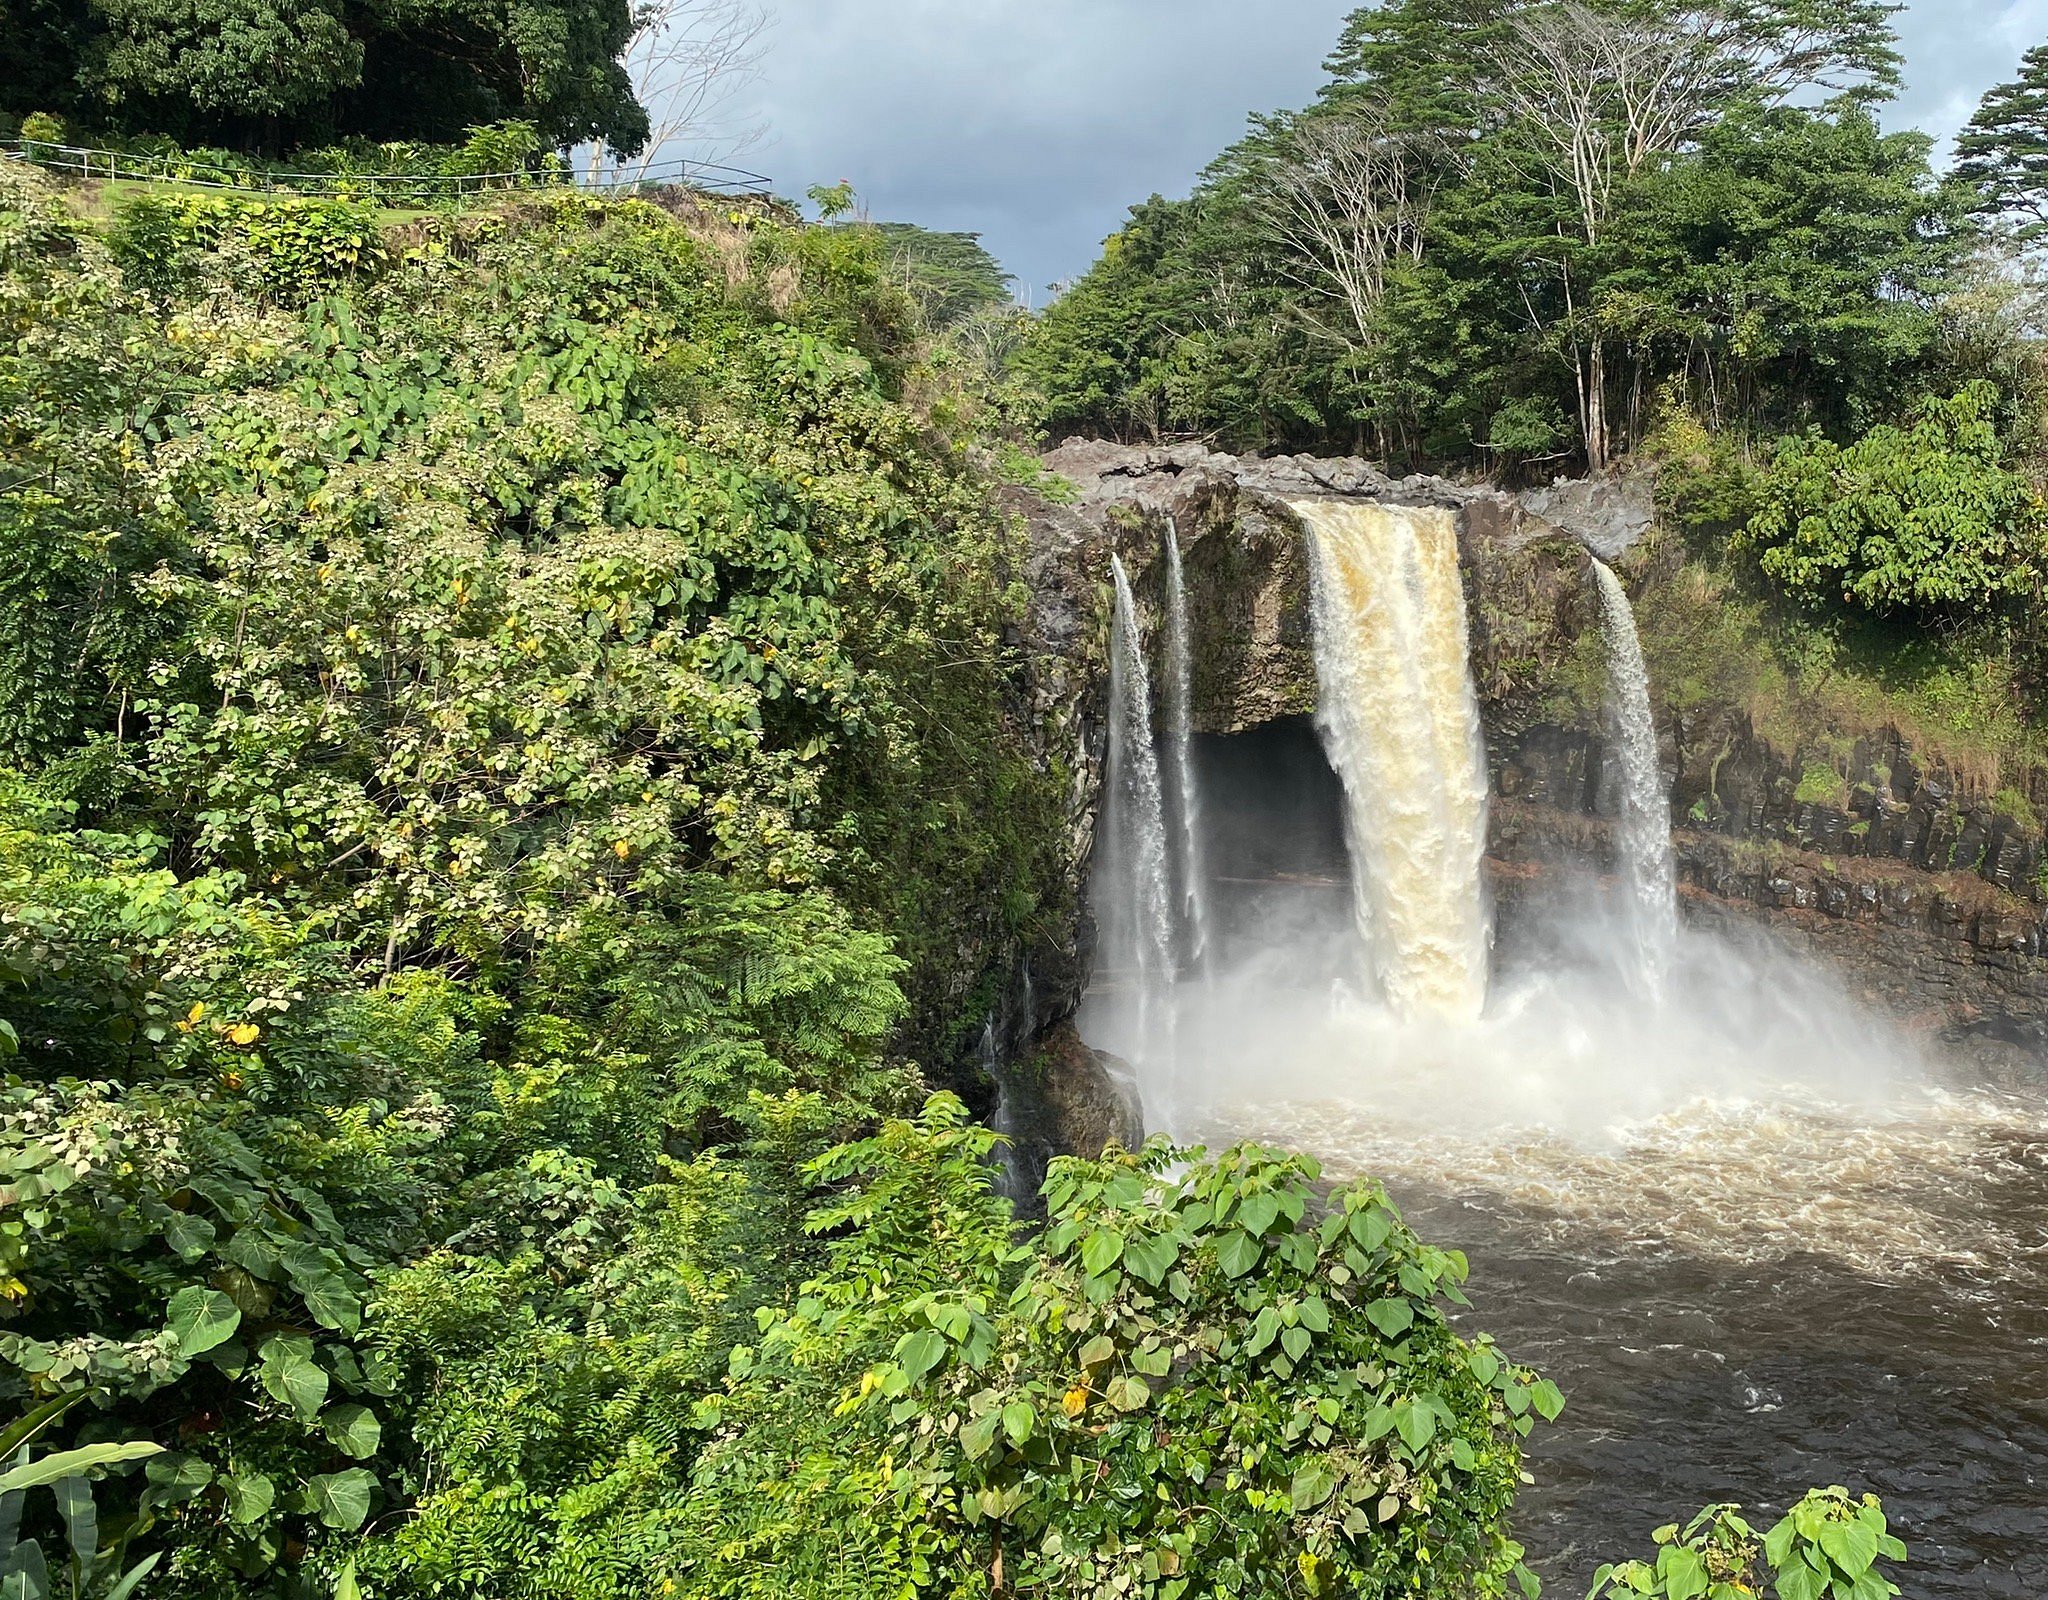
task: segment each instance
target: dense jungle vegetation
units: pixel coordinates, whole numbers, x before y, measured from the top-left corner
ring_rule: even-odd
[[[1667,440],[1702,526],[1742,495],[1762,568],[1787,588],[1882,609],[2000,610],[2035,592],[2034,380],[2016,333],[2032,302],[1985,271],[1973,195],[1929,177],[1924,140],[1878,132],[1869,108],[1896,70],[1882,6],[1817,0],[1670,9],[1400,0],[1354,18],[1317,109],[1261,125],[1191,200],[1142,206],[1097,268],[1030,329],[972,237],[844,222],[852,196],[819,190],[827,227],[776,204],[666,192],[605,201],[545,183],[462,211],[179,189],[106,197],[0,162],[0,1403],[6,1407],[0,1562],[9,1596],[308,1597],[1495,1596],[1533,1585],[1509,1523],[1524,1439],[1564,1398],[1484,1337],[1451,1328],[1466,1263],[1417,1239],[1374,1185],[1328,1191],[1312,1161],[1278,1152],[1148,1150],[1057,1164],[1031,1228],[994,1192],[993,1138],[945,1088],[1011,952],[1064,903],[1054,841],[1069,779],[1037,749],[1020,688],[1018,531],[996,510],[995,481],[1041,426],[1195,430],[1246,445],[1330,444],[1507,469]],[[616,66],[623,5],[410,12],[142,5],[14,6],[0,49],[0,114],[98,138],[216,140],[253,172],[318,140],[423,171],[484,170],[596,133],[629,150],[645,125]],[[1876,1505],[1821,1491],[1765,1533],[1718,1506],[1600,1578],[1618,1594],[1881,1600],[1898,1546]],[[1570,191],[1530,84],[1506,100],[1445,63],[1497,60],[1518,36],[1688,38],[1707,22],[1698,89],[1618,143],[1631,104],[1600,102],[1598,190]],[[1346,214],[1323,183],[1360,152],[1413,201]],[[1338,222],[1288,255],[1274,220],[1309,204]],[[1898,506],[1966,479],[1889,558]],[[1328,278],[1324,248],[1379,252],[1376,280]]]

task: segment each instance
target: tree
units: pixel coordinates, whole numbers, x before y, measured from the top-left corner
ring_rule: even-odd
[[[1888,24],[1889,8],[1872,0],[1817,0],[1796,4],[1725,0],[1629,7],[1575,0],[1544,0],[1517,8],[1492,44],[1487,63],[1497,101],[1510,126],[1501,147],[1534,188],[1554,191],[1569,204],[1569,222],[1557,218],[1549,246],[1532,241],[1531,256],[1553,271],[1562,304],[1553,331],[1569,350],[1588,464],[1599,471],[1610,457],[1608,335],[1597,304],[1601,249],[1621,191],[1665,160],[1692,145],[1715,118],[1739,107],[1774,105],[1802,88],[1854,86],[1861,93],[1879,93],[1896,79],[1897,55]],[[1530,301],[1531,322],[1541,325],[1544,314]]]
[[[2021,241],[2032,246],[2048,238],[2048,44],[2026,52],[2016,80],[1990,89],[1957,142],[1957,174],[1977,192],[1980,215],[2008,225]]]
[[[1637,186],[1615,221],[1600,286],[1604,324],[1632,361],[1622,392],[1631,397],[1670,377],[1710,423],[1757,436],[1818,426],[1834,434],[1853,433],[1896,415],[1901,398],[1922,392],[1938,348],[1944,303],[1956,286],[1974,243],[1957,187],[1937,181],[1929,165],[1930,140],[1919,132],[1883,133],[1868,107],[1840,99],[1827,106],[1738,111],[1706,130],[1696,151]]]
[[[592,152],[591,167],[608,182],[629,183],[644,177],[665,149],[681,144],[706,161],[739,153],[760,138],[761,127],[731,121],[734,97],[757,76],[763,37],[770,23],[769,13],[751,0],[653,0],[636,11],[633,30],[621,53],[621,61],[649,124],[639,145],[599,144]]]
[[[153,134],[271,153],[335,138],[451,141],[472,125],[516,117],[531,121],[552,145],[599,137],[619,151],[638,152],[650,129],[621,58],[636,25],[629,0],[424,0],[398,8],[356,0],[88,0],[67,8],[55,0],[6,0],[21,9],[39,58],[34,73],[0,73],[0,111],[16,116],[40,109],[63,113],[84,136]]]
[[[1012,278],[981,243],[979,233],[939,232],[903,222],[876,225],[886,249],[888,276],[916,301],[928,327],[946,328],[978,312],[1010,304]]]
[[[1020,369],[1052,398],[1055,421],[1122,433],[1132,428],[1155,435],[1162,418],[1141,400],[1143,382],[1161,336],[1161,314],[1178,299],[1166,289],[1165,278],[1177,241],[1194,216],[1192,203],[1155,197],[1132,209],[1125,227],[1105,241],[1101,258],[1089,272],[1066,289],[1040,319],[1018,357]]]
[[[140,114],[167,128],[187,119],[202,127],[214,118],[256,122],[297,117],[361,83],[365,54],[364,40],[350,32],[336,0],[292,0],[286,4],[248,4],[246,0],[96,0],[102,29],[88,73],[99,90],[130,117]]]
[[[1382,337],[1382,313],[1392,276],[1402,264],[1421,261],[1429,208],[1442,169],[1428,136],[1400,131],[1386,107],[1364,98],[1347,101],[1342,109],[1274,122],[1271,149],[1255,158],[1248,175],[1252,216],[1282,278],[1305,293],[1304,314],[1317,335],[1337,345],[1359,367],[1374,368]]]
[[[1307,111],[1261,119],[1216,161],[1158,234],[1135,224],[1041,321],[1022,362],[1047,388],[1054,426],[1186,430],[1245,448],[1372,449],[1391,463],[1608,461],[1643,438],[1659,394],[1682,393],[1722,423],[1760,430],[1863,429],[1926,384],[1940,298],[1973,240],[1952,191],[1933,180],[1919,136],[1882,134],[1869,110],[1898,80],[1898,57],[1883,0],[1389,0],[1353,14],[1329,63],[1332,79]]]

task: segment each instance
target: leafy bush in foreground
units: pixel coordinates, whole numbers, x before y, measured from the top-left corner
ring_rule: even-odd
[[[1623,1600],[1632,1595],[1658,1600],[1748,1600],[1764,1591],[1758,1563],[1766,1563],[1778,1600],[1885,1600],[1901,1592],[1879,1569],[1880,1559],[1905,1560],[1906,1546],[1889,1532],[1880,1501],[1870,1494],[1854,1501],[1845,1490],[1837,1487],[1811,1491],[1759,1540],[1737,1505],[1723,1504],[1706,1508],[1681,1530],[1675,1523],[1655,1532],[1659,1552],[1653,1562],[1636,1561],[1601,1567],[1587,1600]]]
[[[764,1312],[760,1348],[741,1358],[729,1393],[706,1409],[715,1423],[685,1515],[692,1593],[722,1596],[1010,1593],[1053,1596],[1494,1595],[1525,1572],[1504,1520],[1518,1478],[1521,1437],[1563,1405],[1556,1388],[1448,1328],[1442,1306],[1462,1301],[1463,1257],[1421,1244],[1376,1185],[1354,1184],[1322,1200],[1314,1161],[1243,1146],[1216,1156],[1155,1141],[1141,1154],[1055,1164],[1043,1251],[1016,1249],[1006,1207],[987,1188],[988,1135],[946,1099],[818,1162],[815,1177],[856,1186],[811,1219],[832,1237],[826,1266],[789,1311]]]
[[[0,1407],[81,1396],[51,1448],[156,1439],[165,1451],[96,1485],[104,1526],[145,1527],[153,1598],[326,1594],[357,1543],[371,1591],[518,1592],[533,1564],[515,1551],[488,1587],[462,1590],[481,1558],[375,1564],[386,1519],[428,1529],[448,1461],[545,1484],[560,1461],[683,1482],[698,1436],[681,1429],[750,1322],[818,1265],[801,1234],[803,1161],[922,1094],[912,1052],[958,1028],[980,975],[1039,902],[1041,780],[1010,716],[1010,535],[955,441],[897,400],[908,313],[868,235],[802,232],[761,216],[714,223],[559,193],[377,236],[377,271],[230,198],[232,227],[173,229],[168,269],[140,285],[40,174],[0,165],[0,621],[0,993]],[[598,1575],[543,1592],[608,1595],[629,1512],[576,1499]],[[24,1537],[56,1549],[48,1496],[28,1505]],[[453,1372],[471,1409],[451,1416],[429,1381]],[[465,1508],[453,1537],[471,1551],[495,1525]]]

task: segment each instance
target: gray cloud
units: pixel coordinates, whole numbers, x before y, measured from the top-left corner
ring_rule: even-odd
[[[1321,83],[1321,65],[1353,0],[785,0],[768,45],[756,101],[769,137],[744,158],[794,195],[814,183],[851,180],[875,217],[978,232],[1037,301],[1051,282],[1084,270],[1130,204],[1151,193],[1184,194],[1208,160],[1240,133],[1250,112],[1304,104]],[[1908,90],[1887,120],[1950,137],[1989,85],[2008,76],[2023,50],[2048,39],[2048,0],[1912,0],[1899,20],[1908,59]]]
[[[2024,51],[2048,40],[2048,0],[1913,0],[1897,20],[1907,62],[1907,88],[1887,119],[1893,126],[1917,126],[1941,138],[1944,150],[1956,131],[1969,119],[1986,89],[2011,77]]]

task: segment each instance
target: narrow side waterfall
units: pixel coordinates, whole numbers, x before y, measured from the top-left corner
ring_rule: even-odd
[[[1172,1095],[1172,1046],[1165,1003],[1174,977],[1174,924],[1161,776],[1153,733],[1150,678],[1129,578],[1119,556],[1111,560],[1115,596],[1110,689],[1111,699],[1107,782],[1113,806],[1109,844],[1113,852],[1111,893],[1105,906],[1105,942],[1111,950],[1128,954],[1135,991],[1135,1031],[1123,1050],[1138,1070],[1147,1126],[1165,1126]],[[1164,1058],[1165,1074],[1154,1070]]]
[[[1677,927],[1675,869],[1671,847],[1669,811],[1660,769],[1657,735],[1650,703],[1648,677],[1630,601],[1616,573],[1596,558],[1593,565],[1601,596],[1612,715],[1623,775],[1617,854],[1627,888],[1638,949],[1638,973],[1652,988],[1661,983],[1675,943]]]
[[[1166,549],[1167,565],[1166,661],[1168,676],[1168,727],[1179,850],[1178,868],[1186,947],[1190,965],[1199,971],[1206,966],[1210,952],[1210,926],[1200,798],[1192,763],[1192,661],[1185,584],[1176,526],[1169,521]]]
[[[1355,915],[1383,996],[1398,1015],[1476,1020],[1486,996],[1491,930],[1482,877],[1488,791],[1481,726],[1467,662],[1468,633],[1453,514],[1444,510],[1307,499],[1293,504],[1310,530],[1320,728],[1328,755],[1345,788],[1347,834],[1353,865]]]

